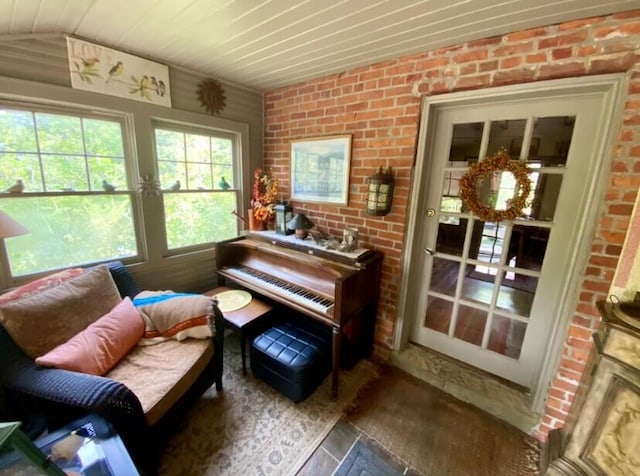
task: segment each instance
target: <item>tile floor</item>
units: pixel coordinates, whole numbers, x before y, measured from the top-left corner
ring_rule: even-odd
[[[419,474],[370,439],[363,435],[352,425],[341,419],[334,427],[297,474],[297,476],[311,476],[339,474],[349,475],[354,474],[394,474],[410,476],[415,476]],[[368,460],[368,464],[375,465],[378,460],[378,468],[367,467],[365,472],[350,472],[344,466],[338,469],[353,449],[357,441],[363,444],[376,457]],[[388,472],[390,467],[394,473]]]

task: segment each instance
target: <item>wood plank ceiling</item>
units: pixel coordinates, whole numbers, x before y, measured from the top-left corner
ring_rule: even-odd
[[[640,8],[640,0],[280,0],[0,0],[0,41],[64,33],[168,64],[179,66],[216,78],[261,91],[406,55],[539,26]]]

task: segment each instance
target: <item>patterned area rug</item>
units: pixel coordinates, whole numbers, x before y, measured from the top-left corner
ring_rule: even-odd
[[[355,398],[359,390],[378,374],[375,365],[368,361],[361,361],[350,371],[341,370],[338,399],[334,401],[330,396],[330,375],[306,401],[296,404],[252,376],[249,368],[246,376],[242,376],[238,334],[225,335],[225,357],[223,384],[224,390],[219,395],[213,386],[191,407],[180,427],[169,441],[163,456],[159,470],[160,475],[293,475],[298,471],[338,420],[345,409]]]

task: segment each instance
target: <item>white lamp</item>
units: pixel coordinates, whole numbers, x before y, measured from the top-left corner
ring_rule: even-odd
[[[7,214],[0,210],[0,239],[27,234],[28,230],[23,226],[17,222]]]

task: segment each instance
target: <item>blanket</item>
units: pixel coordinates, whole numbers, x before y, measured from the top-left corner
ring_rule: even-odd
[[[172,291],[142,291],[133,298],[133,303],[145,323],[145,332],[138,345],[151,345],[171,339],[175,339],[179,341],[189,338],[210,338],[215,335],[214,318],[214,299],[199,294],[181,293],[176,293]]]

